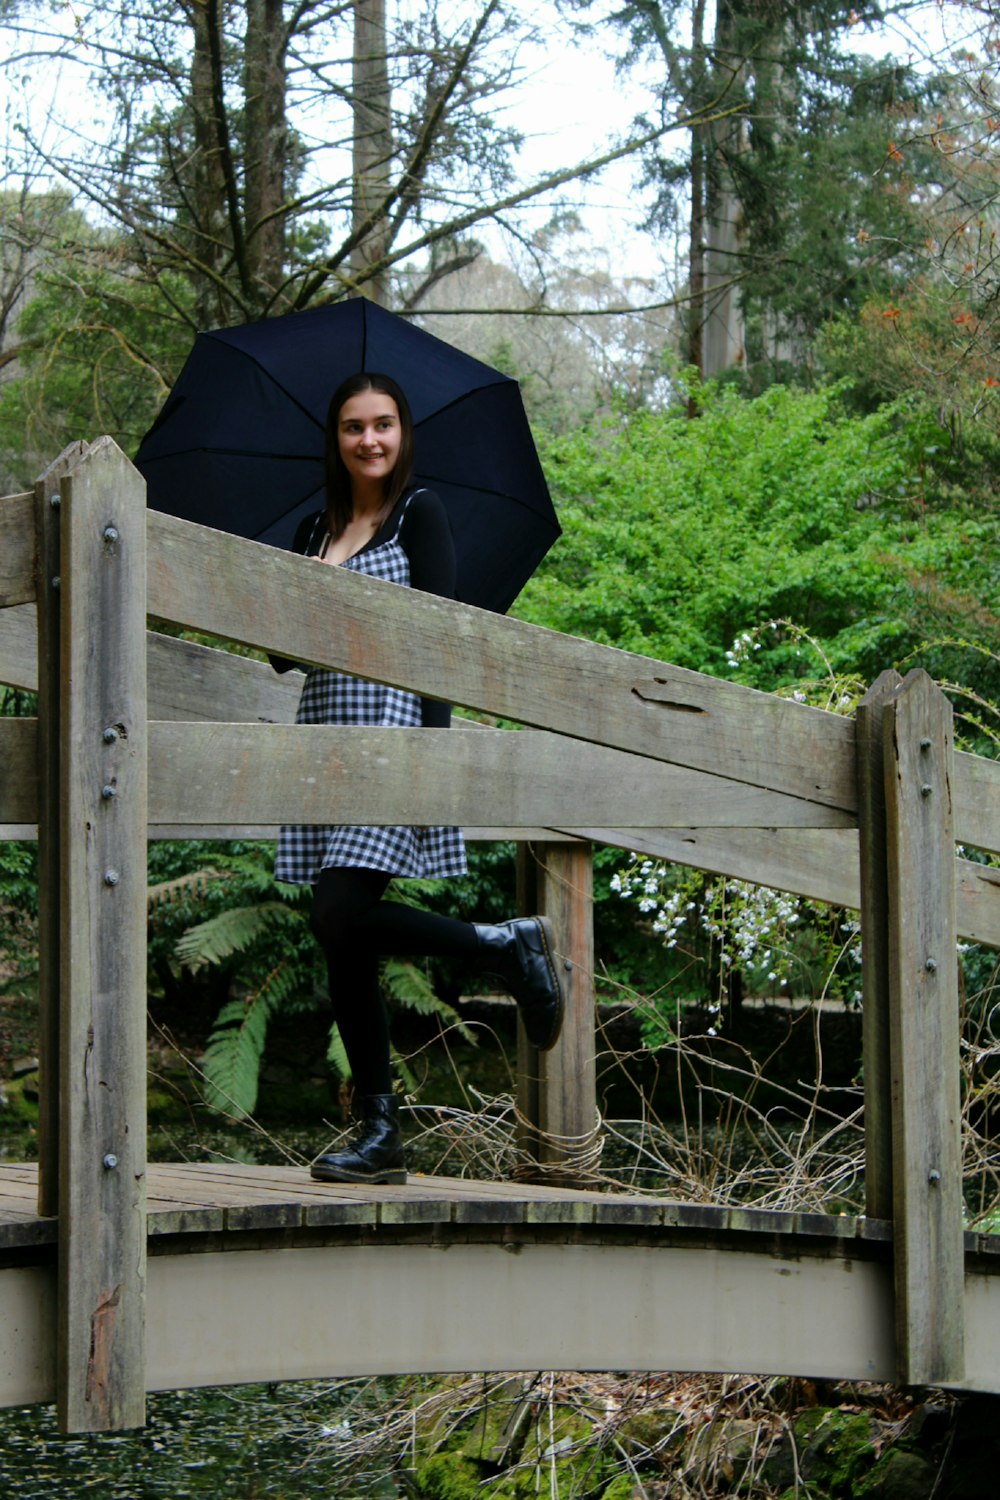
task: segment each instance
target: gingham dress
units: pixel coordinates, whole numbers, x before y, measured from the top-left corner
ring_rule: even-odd
[[[462,830],[450,827],[285,825],[280,832],[275,870],[276,880],[292,883],[315,883],[322,868],[365,867],[403,877],[435,878],[465,874],[467,867]],[[296,723],[404,727],[421,726],[422,719],[421,699],[412,693],[317,667],[308,670],[296,717]],[[397,507],[398,519],[390,538],[349,558],[340,566],[404,586],[410,585],[410,561],[398,535],[412,494]]]

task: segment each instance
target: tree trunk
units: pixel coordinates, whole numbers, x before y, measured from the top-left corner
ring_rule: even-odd
[[[711,159],[706,188],[704,341],[704,375],[710,379],[743,362],[745,353],[745,328],[736,278],[741,264],[741,212],[729,164],[736,154],[746,150],[745,125],[741,114],[715,121],[709,126]],[[740,23],[739,0],[718,5],[715,38],[717,97],[731,103],[741,82],[731,74],[732,60],[738,56]]]
[[[249,276],[261,299],[263,311],[272,311],[275,299],[280,296],[285,270],[285,219],[287,151],[288,137],[286,114],[286,38],[282,0],[247,0],[245,47],[245,213],[247,232],[247,262]]]
[[[209,4],[193,4],[189,11],[193,37],[191,69],[191,100],[195,149],[191,175],[190,208],[192,219],[192,252],[199,268],[195,275],[196,316],[199,328],[206,328],[226,319],[227,299],[220,293],[214,277],[220,273],[228,251],[226,200],[223,155],[217,109],[216,65],[221,43],[221,9],[211,0]]]
[[[687,363],[696,369],[702,379],[705,374],[704,328],[705,312],[705,258],[705,160],[707,127],[702,121],[691,126],[691,148],[689,282],[690,301],[689,310]],[[696,112],[704,105],[704,28],[705,0],[696,0],[692,15],[692,51],[693,67],[692,104]],[[697,410],[693,396],[688,402],[688,416],[694,416]]]
[[[389,190],[392,149],[390,85],[388,75],[384,0],[356,0],[354,11],[353,90],[354,123],[352,233],[360,237],[351,254],[350,271],[357,290],[382,305],[389,305],[388,270],[375,270],[386,254],[388,220],[384,208]]]

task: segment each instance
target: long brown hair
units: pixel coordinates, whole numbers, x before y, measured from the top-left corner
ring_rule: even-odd
[[[397,461],[386,482],[384,502],[379,515],[380,524],[388,516],[411,482],[414,456],[413,420],[403,389],[390,377],[376,372],[359,372],[346,378],[336,389],[329,404],[326,422],[325,471],[327,510],[327,523],[332,540],[339,538],[354,515],[350,478],[340,454],[339,441],[339,420],[341,411],[346,402],[354,396],[369,390],[387,395],[395,402],[400,419],[401,439]]]

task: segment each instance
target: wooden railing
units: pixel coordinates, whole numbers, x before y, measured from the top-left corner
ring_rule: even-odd
[[[962,1379],[963,1269],[956,935],[1000,947],[1000,871],[956,856],[955,841],[1000,853],[1000,763],[954,752],[950,704],[925,673],[882,676],[853,721],[735,685],[311,562],[145,509],[143,479],[109,438],[66,450],[31,493],[0,500],[0,682],[38,690],[38,719],[0,720],[0,832],[39,839],[41,1033],[40,1212],[59,1215],[59,1406],[68,1429],[129,1426],[141,1422],[144,1398],[146,837],[273,832],[281,822],[455,823],[482,837],[516,837],[533,851],[522,863],[523,901],[553,918],[568,997],[568,1021],[558,1047],[542,1056],[519,1043],[520,1102],[541,1158],[569,1161],[596,1129],[589,846],[600,841],[861,910],[868,1214],[894,1223],[899,1379],[913,1384]],[[296,688],[260,663],[148,632],[148,618],[410,689],[525,726],[522,730],[379,730],[291,726]]]

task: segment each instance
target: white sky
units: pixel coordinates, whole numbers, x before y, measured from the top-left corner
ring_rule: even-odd
[[[613,64],[595,40],[582,47],[562,28],[563,39],[529,54],[531,80],[510,95],[507,114],[527,138],[520,160],[521,176],[527,179],[603,152],[613,139],[623,136],[648,97],[640,82],[616,77]],[[613,272],[620,276],[656,277],[671,250],[640,232],[642,210],[635,184],[635,168],[627,161],[607,170],[598,181],[566,188],[565,200],[582,203],[585,227],[597,245],[606,247]],[[23,86],[33,131],[45,137],[45,120],[53,103],[79,127],[81,120],[99,138],[100,105],[84,83],[88,59],[85,36],[81,42],[75,8],[69,0],[60,15],[77,63],[36,66],[23,71]],[[969,12],[958,0],[940,0],[927,6],[887,39],[890,47],[903,54],[940,46],[945,26],[955,44],[968,24]],[[8,139],[12,115],[25,107],[16,90],[8,90],[5,106]],[[530,213],[531,222],[543,224],[552,210],[541,204]],[[11,45],[10,33],[0,29],[0,53]],[[457,0],[456,9],[466,11],[466,0]],[[872,50],[880,50],[876,42],[868,39]]]

